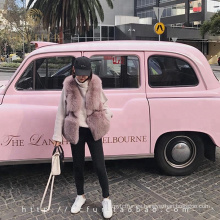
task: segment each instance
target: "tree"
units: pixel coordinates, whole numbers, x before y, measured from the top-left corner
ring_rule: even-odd
[[[203,36],[207,33],[210,33],[212,35],[220,35],[220,11],[219,11],[213,15],[210,19],[211,20],[206,21],[201,25],[200,30],[201,35]]]
[[[23,0],[6,0],[4,6],[4,11],[3,15],[7,22],[8,23],[6,28],[9,30],[12,35],[18,39],[19,38],[19,42],[22,44],[27,43],[28,47],[28,52],[30,52],[30,43],[34,38],[34,30],[31,24],[30,16],[28,14],[23,4]],[[19,37],[18,37],[14,35],[18,35]]]
[[[60,27],[60,32],[64,34],[64,30],[69,30],[72,35],[77,31],[81,33],[85,30],[83,28],[85,25],[87,32],[90,26],[94,26],[97,27],[98,23],[97,12],[101,21],[105,20],[104,19],[104,12],[99,0],[55,0],[51,1],[45,0],[30,0],[27,7],[29,9],[33,3],[33,8],[39,9],[43,14],[43,27],[47,29],[54,30]],[[106,0],[110,8],[113,8],[112,0]]]
[[[2,30],[1,29],[0,38],[1,54],[10,54],[11,52],[15,53],[16,49],[19,48],[19,41],[15,40],[16,36],[16,34],[12,32],[10,28],[7,28],[7,25],[6,28]]]

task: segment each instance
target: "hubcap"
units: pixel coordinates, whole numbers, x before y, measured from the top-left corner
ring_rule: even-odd
[[[175,145],[172,150],[171,154],[173,159],[176,161],[181,163],[186,161],[190,158],[191,152],[190,147],[185,143],[179,143]]]
[[[194,161],[196,154],[196,146],[193,140],[190,138],[186,136],[177,136],[173,138],[172,138],[167,144],[164,150],[164,156],[167,163],[171,166],[175,168],[184,168],[188,166]]]

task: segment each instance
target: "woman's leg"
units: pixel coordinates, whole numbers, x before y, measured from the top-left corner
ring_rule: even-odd
[[[88,133],[86,141],[87,141],[90,152],[94,166],[96,172],[98,176],[100,185],[102,189],[102,194],[104,198],[107,198],[109,195],[109,187],[107,174],[105,165],[103,148],[102,141],[102,139],[100,139],[96,141],[94,140],[90,130],[88,128]]]
[[[85,145],[86,129],[80,127],[79,130],[79,140],[77,144],[71,144],[71,148],[72,152],[73,161],[74,175],[77,192],[77,195],[83,195],[84,193],[84,170],[85,152]]]

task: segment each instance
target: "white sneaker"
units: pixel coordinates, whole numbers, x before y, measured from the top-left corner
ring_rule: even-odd
[[[73,204],[71,208],[71,213],[75,214],[79,212],[80,211],[83,204],[85,203],[86,199],[85,197],[81,195],[77,195],[77,196],[74,203]]]
[[[106,198],[104,200],[103,198],[102,205],[103,206],[102,210],[104,218],[111,218],[113,213],[112,208],[112,201],[110,199]]]

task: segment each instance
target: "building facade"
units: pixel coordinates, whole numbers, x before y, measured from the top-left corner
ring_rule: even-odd
[[[210,62],[210,63],[214,63],[217,61],[217,57],[220,56],[220,40],[218,37],[202,36],[199,29],[200,25],[206,20],[207,20],[216,12],[220,9],[220,0],[152,0],[135,0],[135,11],[134,15],[142,19],[152,17],[152,24],[150,25],[134,24],[134,23],[123,25],[116,26],[115,33],[116,31],[116,39],[124,39],[122,38],[137,40],[159,40],[158,35],[154,33],[154,25],[159,21],[159,17],[156,16],[155,9],[159,15],[161,12],[160,22],[164,23],[166,27],[165,32],[161,35],[160,40],[171,41],[176,41],[181,43],[185,43],[193,46],[201,50]]]
[[[95,29],[91,29],[87,34],[87,36],[81,36],[77,34],[75,40],[78,41],[104,40],[121,39],[121,37],[115,34],[113,30],[115,26],[121,26],[116,21],[116,16],[134,16],[142,19],[147,18],[152,18],[152,25],[158,22],[155,12],[154,7],[158,7],[162,10],[161,20],[167,27],[199,29],[200,25],[206,20],[210,18],[210,16],[220,8],[220,1],[218,0],[152,0],[117,0],[113,1],[114,6],[113,10],[109,8],[105,0],[100,0],[101,4],[103,8],[105,17],[103,22],[99,21],[99,27]],[[127,35],[126,38],[149,39],[157,38],[157,35],[149,34],[149,36],[145,35],[145,31],[143,29],[143,34],[139,36],[135,33],[124,33],[122,27],[119,27],[119,32],[122,31],[123,36]],[[182,31],[177,31],[177,35],[172,37],[173,31],[168,31],[167,37],[162,37],[167,40],[173,37],[177,38],[180,41],[182,37],[186,37],[182,35]],[[137,28],[139,23],[134,20],[129,23],[132,24],[136,24]],[[196,39],[203,39],[197,34],[193,33]],[[194,37],[189,34],[188,39],[192,39]],[[147,31],[149,31],[149,27],[146,27]]]
[[[200,50],[211,60],[214,55],[214,62],[220,54],[218,54],[219,46],[218,40],[210,38],[206,36],[201,36],[199,29],[200,25],[211,17],[213,13],[220,9],[220,0],[143,0],[113,0],[114,8],[112,9],[109,8],[105,0],[100,0],[102,6],[104,11],[105,18],[103,22],[100,21],[97,28],[92,28],[86,33],[82,35],[77,33],[69,38],[69,42],[95,41],[106,40],[152,40],[156,41],[160,40],[167,41],[175,41],[192,45]],[[159,18],[156,15],[155,7],[157,7],[157,13],[161,14],[160,21],[165,24],[165,32],[159,37],[154,31],[154,25],[158,22]]]
[[[161,20],[164,24],[172,26],[178,26],[197,27],[204,21],[205,17],[206,0],[190,0],[192,1],[186,0],[136,0],[136,2],[135,15],[139,17],[146,17],[150,16],[153,17],[153,23],[157,23],[157,20],[153,7],[158,7],[163,8],[162,17],[161,15]]]
[[[142,18],[150,16],[153,18],[152,23],[153,25],[158,22],[154,11],[154,7],[162,8],[161,22],[165,23],[166,31],[163,37],[164,40],[170,40],[174,39],[178,41],[176,42],[186,43],[196,47],[202,51],[206,55],[208,60],[210,60],[210,63],[214,63],[217,61],[217,57],[220,56],[220,37],[205,36],[201,36],[199,29],[200,25],[206,20],[210,19],[211,16],[220,9],[220,0],[156,0],[135,0],[135,15]]]
[[[113,1],[113,9],[110,9],[108,5],[107,4],[106,0],[100,0],[104,13],[104,21],[99,20],[99,24],[97,28],[92,27],[87,33],[83,34],[76,33],[75,35],[70,38],[69,37],[69,41],[74,42],[97,41],[115,40],[115,16],[119,16],[117,15],[124,16],[134,16],[134,11],[135,7],[134,4],[134,0],[117,0]]]

